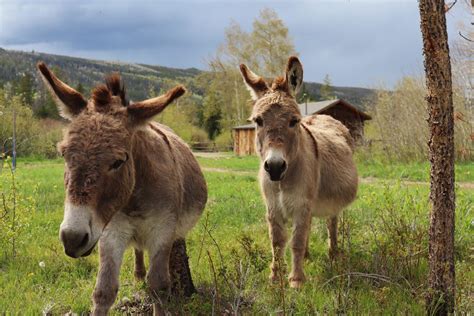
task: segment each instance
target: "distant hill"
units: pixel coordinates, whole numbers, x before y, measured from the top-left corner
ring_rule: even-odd
[[[344,87],[332,86],[333,91],[336,98],[346,100],[351,103],[357,105],[363,109],[364,109],[368,102],[369,102],[373,99],[375,95],[375,91],[371,89],[354,87]],[[322,100],[321,97],[320,91],[322,84],[318,83],[309,82],[305,82],[305,89],[307,94],[315,101]]]
[[[193,68],[189,69],[178,69],[166,67],[118,62],[93,60],[73,57],[33,52],[26,52],[6,50],[0,48],[0,85],[17,79],[27,72],[34,75],[39,86],[40,82],[36,69],[36,65],[38,61],[44,61],[50,68],[57,67],[61,70],[59,77],[70,85],[74,87],[81,83],[87,90],[96,85],[104,82],[104,76],[109,73],[115,72],[119,72],[124,79],[130,98],[136,100],[145,99],[153,88],[157,93],[166,83],[166,81],[176,81],[184,83],[202,71]]]
[[[140,100],[148,97],[150,90],[154,90],[157,94],[162,87],[169,87],[170,83],[178,82],[193,87],[191,80],[203,71],[194,68],[180,69],[161,66],[110,61],[102,61],[43,53],[7,50],[0,48],[0,87],[7,82],[17,80],[25,73],[29,73],[35,76],[38,87],[40,83],[35,67],[38,61],[43,61],[50,67],[57,67],[61,70],[59,77],[75,88],[80,82],[87,91],[96,84],[103,83],[104,75],[115,71],[120,72],[126,84],[129,95],[132,100]],[[363,107],[366,101],[373,97],[374,91],[370,89],[350,87],[333,87],[336,98],[342,98],[350,102]],[[306,82],[305,86],[306,92],[312,100],[321,100],[320,89],[322,85],[318,83]]]

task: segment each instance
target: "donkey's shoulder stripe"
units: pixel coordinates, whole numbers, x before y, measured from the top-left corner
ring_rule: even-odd
[[[303,123],[301,123],[301,126],[307,131],[311,138],[313,142],[314,146],[315,154],[317,158],[319,155],[318,149],[318,145],[316,139],[315,140],[314,136],[307,126]]]
[[[155,124],[150,124],[151,129],[161,136],[167,145],[173,158],[174,161],[175,159],[173,149],[170,141],[166,134],[166,133],[163,132],[159,127],[154,125]]]

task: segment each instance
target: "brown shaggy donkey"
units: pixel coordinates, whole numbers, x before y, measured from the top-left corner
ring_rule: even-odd
[[[119,272],[124,252],[129,244],[135,248],[137,277],[143,279],[145,275],[143,251],[149,251],[150,265],[147,277],[150,292],[158,300],[167,296],[170,286],[169,262],[171,249],[175,240],[184,238],[186,234],[196,223],[203,211],[207,200],[207,187],[199,166],[188,146],[167,128],[150,120],[186,91],[182,86],[178,86],[161,96],[144,101],[129,104],[119,75],[115,74],[106,78],[106,85],[100,85],[93,90],[91,99],[87,101],[82,95],[58,79],[43,63],[39,63],[38,68],[44,81],[54,97],[62,116],[71,121],[63,139],[58,148],[66,163],[64,176],[66,193],[64,218],[60,228],[60,237],[67,255],[76,258],[89,255],[99,241],[100,265],[97,281],[93,296],[94,306],[93,315],[106,315],[115,300],[119,285]],[[160,304],[156,302],[154,306],[155,314],[161,310]]]
[[[261,159],[261,165],[259,174],[261,189],[267,208],[267,215],[273,255],[270,278],[273,282],[278,279],[287,239],[285,224],[290,220],[293,225],[291,242],[292,258],[292,268],[289,277],[290,287],[299,288],[305,280],[303,261],[307,251],[312,217],[328,217],[328,227],[330,242],[330,256],[335,256],[337,249],[337,226],[338,214],[355,199],[358,185],[357,171],[352,156],[352,139],[347,128],[340,122],[327,115],[318,115],[302,118],[295,96],[303,83],[303,68],[297,57],[289,57],[285,76],[276,78],[270,87],[262,78],[251,71],[243,64],[240,68],[243,78],[255,102],[251,119],[257,124],[256,147]]]

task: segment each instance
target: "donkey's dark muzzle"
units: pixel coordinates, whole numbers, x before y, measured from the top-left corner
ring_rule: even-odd
[[[66,231],[62,230],[60,234],[60,238],[63,244],[65,252],[67,255],[73,258],[77,258],[81,255],[81,251],[88,243],[90,238],[89,233],[81,233],[73,231]]]
[[[264,166],[265,171],[269,174],[271,181],[278,181],[282,180],[284,172],[286,171],[287,167],[287,166],[286,162],[282,159],[269,159],[265,161]]]

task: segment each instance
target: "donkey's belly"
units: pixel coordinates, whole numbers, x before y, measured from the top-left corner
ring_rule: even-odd
[[[319,199],[313,203],[312,208],[312,215],[316,217],[329,217],[334,216],[340,213],[343,208],[339,203],[337,203],[333,200],[325,200]]]
[[[341,201],[340,199],[327,199],[315,197],[310,200],[305,198],[300,191],[294,191],[290,192],[286,191],[279,191],[276,195],[277,204],[278,208],[285,219],[288,220],[303,212],[305,208],[309,206],[313,216],[316,217],[330,217],[339,214],[346,205],[345,201]]]
[[[174,237],[176,233],[177,222],[174,215],[170,212],[164,212],[159,214],[151,214],[147,216],[139,217],[135,217],[127,216],[128,225],[131,230],[130,244],[139,249],[149,251],[158,247]]]
[[[144,217],[136,217],[126,216],[129,222],[128,226],[132,229],[132,236],[130,243],[136,248],[144,250],[149,250],[167,242],[170,239],[184,238],[189,230],[193,228],[200,217],[200,213],[196,212],[186,212],[176,220],[176,215],[172,212],[161,212],[158,214],[154,214]]]

